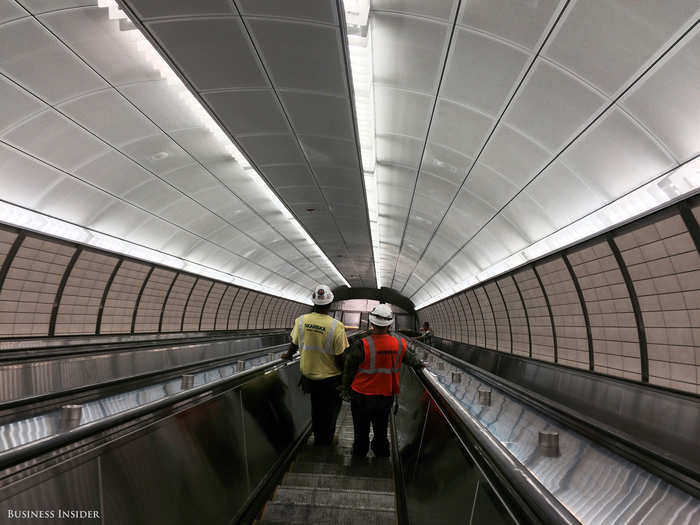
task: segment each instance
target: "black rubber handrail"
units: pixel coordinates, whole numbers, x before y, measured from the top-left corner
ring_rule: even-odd
[[[73,356],[82,356],[105,353],[112,351],[121,351],[138,350],[151,347],[172,346],[179,346],[228,340],[242,340],[257,337],[288,334],[289,330],[271,330],[269,331],[236,331],[223,334],[182,337],[167,339],[158,339],[115,342],[77,344],[73,345],[61,345],[20,349],[4,350],[0,352],[0,365],[11,365],[16,363],[46,359],[63,358]]]
[[[171,367],[165,370],[158,370],[134,374],[100,382],[43,394],[20,398],[8,401],[0,402],[0,412],[42,403],[47,403],[59,399],[65,399],[68,403],[71,396],[82,394],[92,391],[98,393],[102,390],[121,385],[125,385],[146,379],[167,380],[180,373],[192,371],[213,365],[223,365],[227,362],[235,362],[241,358],[255,354],[262,354],[287,349],[288,342],[266,347],[262,347],[241,352],[237,354],[210,358]]]

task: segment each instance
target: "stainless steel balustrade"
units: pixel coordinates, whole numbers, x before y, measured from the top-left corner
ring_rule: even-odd
[[[270,360],[266,352],[261,357],[246,360],[245,370],[236,371],[233,365],[195,373],[193,388],[183,392],[177,379],[85,405],[80,426],[67,432],[47,436],[31,435],[32,429],[53,427],[55,419],[51,413],[30,423],[0,430],[4,451],[0,456],[0,516],[7,516],[10,509],[63,509],[96,511],[110,523],[155,524],[229,523],[266,480],[267,473],[309,427],[310,405],[297,385],[299,378],[298,360],[287,364],[279,359]],[[27,437],[41,439],[29,443]],[[8,443],[18,448],[7,449]]]
[[[690,523],[700,518],[700,501],[658,477],[554,421],[536,410],[442,358],[434,351],[430,351],[428,369],[423,376],[446,401],[485,449],[493,452],[493,456],[510,479],[522,489],[530,502],[544,502],[553,499],[558,503],[547,506],[553,509],[559,506],[580,522],[586,524],[624,523],[669,525]],[[553,455],[542,449],[539,440],[539,431],[559,433],[559,455]],[[489,407],[478,402],[479,391],[488,387],[492,393],[492,402]],[[426,413],[422,433],[435,433],[435,427],[428,426],[428,417],[435,424],[435,417]],[[460,381],[454,382],[452,373],[461,373]],[[424,462],[415,468],[418,476]],[[564,513],[561,517],[563,523],[568,522]],[[452,472],[451,476],[458,478],[460,473]],[[403,469],[410,474],[410,465]],[[417,457],[422,457],[419,449]]]
[[[285,361],[278,357],[287,345],[280,345],[272,355],[268,347],[245,359],[233,357],[230,363],[194,372],[191,387],[185,390],[180,377],[82,404],[80,424],[67,430],[61,427],[60,409],[0,427],[0,516],[8,516],[8,510],[26,509],[43,510],[68,509],[76,511],[96,512],[108,523],[153,524],[230,523],[236,520],[269,481],[268,477],[286,459],[310,426],[310,403],[299,387],[299,360]]]
[[[288,333],[273,335],[264,335],[216,341],[198,342],[140,349],[125,349],[121,351],[110,351],[94,355],[82,355],[58,357],[10,364],[0,364],[0,409],[5,402],[19,400],[91,386],[97,386],[108,382],[227,358],[258,349],[286,343],[288,339]]]
[[[671,472],[682,482],[696,487],[696,497],[700,492],[700,453],[698,453],[697,438],[700,434],[700,398],[655,386],[638,383],[510,354],[478,348],[433,336],[431,349],[445,352],[449,359],[455,359],[474,372],[526,393],[529,399],[563,413],[573,414],[580,424],[579,433],[591,427],[599,428],[612,437],[608,446],[617,446],[620,453],[638,456],[648,456],[645,462],[655,461],[654,469]]]

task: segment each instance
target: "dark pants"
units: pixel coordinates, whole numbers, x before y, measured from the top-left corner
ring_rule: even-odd
[[[389,418],[393,402],[393,396],[365,395],[352,391],[351,406],[354,429],[354,443],[352,452],[354,456],[366,456],[370,446],[369,439],[370,425],[371,423],[374,435],[372,440],[371,447],[376,456],[387,457],[391,454],[387,435]]]
[[[342,402],[338,388],[341,383],[341,375],[321,380],[313,380],[306,378],[306,388],[311,397],[312,415],[312,429],[314,436],[314,443],[317,445],[330,445],[336,430],[336,422]]]

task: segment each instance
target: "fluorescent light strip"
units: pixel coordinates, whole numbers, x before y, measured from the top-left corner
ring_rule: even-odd
[[[326,268],[318,268],[327,273],[334,274],[341,282],[350,287],[348,282],[333,263],[313,240],[307,231],[291,213],[262,177],[250,164],[247,159],[221,128],[199,101],[189,90],[143,34],[136,28],[130,31],[134,34],[138,51],[152,66],[168,84],[175,86],[180,89],[178,95],[185,106],[193,112],[200,121],[203,127],[212,133],[217,144],[233,158],[241,166],[254,182],[276,206],[286,220],[292,223],[317,256],[325,263]],[[126,13],[122,11],[115,0],[98,0],[98,7],[107,8],[109,18],[116,20],[123,19],[131,22]]]
[[[680,200],[696,192],[700,187],[700,157],[696,157],[673,171],[659,177],[586,216],[570,224],[534,243],[528,247],[504,259],[465,281],[457,284],[450,289],[431,298],[416,306],[417,311],[475,285],[507,272],[528,262],[557,251],[642,216],[671,202]]]
[[[343,0],[348,38],[348,48],[352,73],[354,101],[365,184],[366,195],[374,257],[374,262],[377,288],[381,288],[382,284],[380,272],[380,244],[378,220],[378,189],[375,171],[376,156],[375,149],[375,121],[372,60],[372,34],[369,22],[370,0]]]
[[[370,229],[372,240],[374,255],[374,265],[377,284],[377,288],[381,288],[382,284],[380,269],[380,260],[378,255],[380,250],[379,239],[378,212],[378,196],[377,179],[375,173],[365,172],[364,176],[370,225]]]
[[[292,295],[236,275],[232,273],[224,272],[115,237],[30,210],[0,200],[0,222],[17,227],[108,251],[195,274],[295,301],[307,304],[312,304],[307,295]]]

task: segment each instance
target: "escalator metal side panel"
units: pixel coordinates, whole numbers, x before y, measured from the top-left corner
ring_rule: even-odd
[[[254,495],[259,479],[281,454],[288,453],[286,446],[300,436],[308,425],[309,409],[300,399],[298,388],[299,367],[297,363],[254,376],[244,384],[203,399],[193,406],[184,408],[173,407],[172,413],[112,440],[97,445],[78,457],[53,458],[52,466],[27,470],[28,476],[0,490],[0,511],[20,505],[36,507],[42,501],[50,502],[53,508],[99,510],[107,523],[154,524],[228,523]],[[98,490],[97,496],[84,488],[85,484]],[[16,473],[23,471],[21,466],[11,468]],[[84,482],[71,481],[75,477],[89,480]]]
[[[477,524],[482,523],[511,525],[519,522],[493,492],[488,482],[470,456],[464,450],[444,416],[416,376],[413,371],[404,367],[401,377],[401,390],[395,422],[399,452],[406,491],[405,495],[409,524],[414,525],[432,525],[437,522]]]
[[[235,356],[247,351],[286,343],[289,339],[287,334],[278,334],[234,340],[210,342],[206,343],[196,342],[189,345],[164,346],[152,348],[123,350],[88,356],[68,356],[21,363],[0,364],[0,403],[56,393],[63,391],[112,381],[127,377],[156,372],[197,363],[203,361]]]
[[[561,366],[479,348],[434,337],[433,346],[486,372],[490,373],[540,397],[543,401],[564,413],[586,420],[586,424],[595,424],[630,444],[647,449],[657,454],[661,461],[671,462],[674,467],[691,476],[700,472],[700,456],[697,452],[697,437],[700,433],[700,398],[654,387]]]

